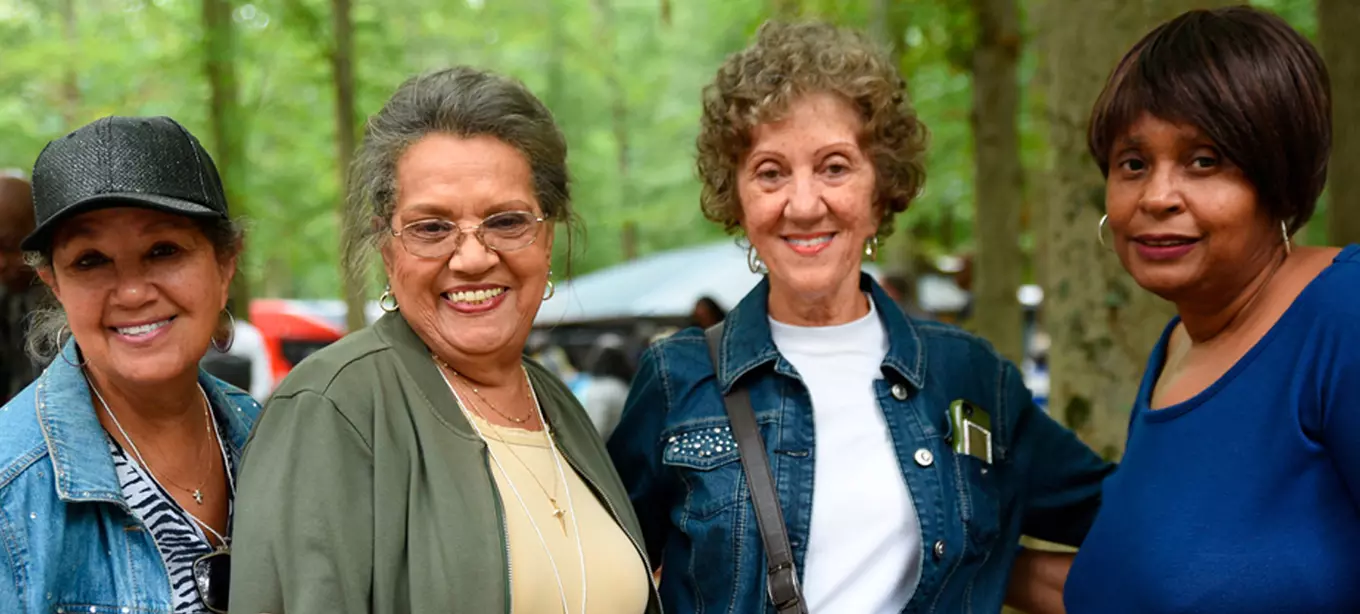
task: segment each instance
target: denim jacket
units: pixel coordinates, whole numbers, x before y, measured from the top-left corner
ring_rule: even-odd
[[[37,379],[0,410],[0,536],[5,550],[0,555],[0,611],[9,614],[66,613],[170,613],[172,609],[169,575],[150,533],[125,502],[104,432],[91,401],[88,383],[74,363],[79,359],[74,342],[70,342]],[[240,452],[260,407],[249,395],[201,371],[198,378],[208,396],[230,454],[239,461]]]
[[[1035,406],[1018,370],[980,339],[948,325],[910,320],[867,275],[861,277],[861,288],[871,295],[890,342],[875,391],[892,439],[903,478],[915,503],[922,537],[922,564],[917,591],[902,612],[955,614],[1000,611],[1021,534],[1075,546],[1082,541],[1099,507],[1101,482],[1114,468]],[[651,560],[662,563],[662,604],[670,614],[774,612],[765,587],[765,558],[745,479],[721,395],[739,385],[748,388],[765,443],[799,572],[803,569],[811,517],[815,455],[811,398],[794,368],[775,348],[767,318],[768,281],[763,281],[727,316],[716,373],[701,330],[691,327],[655,344],[645,352],[620,424],[608,446],[641,520]],[[954,450],[949,408],[956,399],[969,400],[992,417],[992,463]]]

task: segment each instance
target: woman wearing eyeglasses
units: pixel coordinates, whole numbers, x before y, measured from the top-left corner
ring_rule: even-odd
[[[358,229],[351,264],[377,249],[391,285],[379,301],[386,313],[378,322],[309,357],[277,388],[247,449],[242,473],[232,594],[234,612],[403,613],[407,612],[625,614],[659,611],[637,520],[593,424],[565,385],[521,355],[541,301],[552,296],[550,261],[554,227],[571,221],[565,142],[547,109],[518,82],[469,68],[456,68],[408,80],[370,121],[353,168],[350,198],[369,223]]]
[[[203,372],[198,365],[211,343],[225,351],[232,337],[226,305],[242,234],[230,218],[219,177],[211,159],[192,135],[169,118],[103,118],[49,144],[36,161],[32,179],[36,228],[22,243],[26,257],[55,298],[55,304],[32,316],[27,346],[35,358],[52,360],[43,375],[0,410],[0,531],[6,554],[0,557],[0,612],[226,612],[235,468],[259,406],[247,394]]]

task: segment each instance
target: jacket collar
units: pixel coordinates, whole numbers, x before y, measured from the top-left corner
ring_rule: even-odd
[[[57,494],[64,501],[102,501],[121,504],[123,500],[122,490],[105,439],[105,432],[97,417],[87,380],[78,364],[81,358],[74,340],[70,340],[40,377],[36,392],[36,413],[54,470]],[[234,455],[238,456],[248,437],[251,423],[238,401],[227,394],[226,384],[200,370],[197,378],[206,393],[225,442]]]
[[[763,365],[781,360],[772,337],[768,316],[769,280],[765,277],[728,315],[725,321],[717,368],[718,381],[725,395],[743,375]],[[860,272],[860,290],[870,294],[880,319],[884,324],[889,342],[889,348],[882,366],[885,375],[895,374],[918,389],[923,386],[926,361],[925,348],[913,323],[870,276]]]

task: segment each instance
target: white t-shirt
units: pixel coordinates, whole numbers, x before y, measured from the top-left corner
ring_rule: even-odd
[[[228,354],[248,358],[251,363],[251,384],[249,392],[252,397],[261,404],[265,403],[274,388],[268,357],[263,338],[258,329],[247,321],[235,321],[234,338]]]
[[[815,431],[815,474],[810,532],[803,572],[803,591],[810,613],[896,614],[901,611],[916,590],[921,570],[922,540],[919,519],[899,465],[887,424],[875,396],[874,381],[882,378],[881,366],[888,349],[887,334],[870,300],[870,312],[862,318],[839,326],[801,327],[770,320],[773,339],[781,355],[793,365],[811,394]]]

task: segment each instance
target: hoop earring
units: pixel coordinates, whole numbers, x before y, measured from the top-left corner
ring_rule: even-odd
[[[1103,237],[1103,231],[1106,224],[1108,220],[1108,215],[1102,215],[1098,225],[1097,234],[1099,244],[1103,247],[1108,247]]]
[[[225,354],[229,353],[230,349],[234,344],[235,330],[236,324],[233,316],[230,311],[224,309],[223,311],[227,316],[229,320],[229,331],[226,343],[219,342],[215,336],[211,341],[212,346],[221,353]]]
[[[389,284],[385,289],[378,301],[379,308],[386,313],[392,313],[399,310],[399,306]]]
[[[551,270],[549,268],[545,293],[542,299],[545,301],[551,299],[555,294],[555,285],[552,279]]]
[[[759,256],[753,245],[747,247],[747,259],[749,271],[754,274],[768,274],[768,269]]]
[[[1287,224],[1282,219],[1281,224],[1281,229],[1286,255],[1287,256],[1292,255],[1292,248],[1290,236],[1289,236]]]
[[[870,260],[875,261],[879,246],[879,240],[877,236],[873,236],[865,242],[864,255]]]
[[[78,369],[83,369],[88,363],[88,359],[84,357],[77,344],[74,346],[75,352],[81,359],[79,363],[74,363],[67,359],[66,354],[61,346],[65,344],[58,344],[58,354],[65,363]]]

